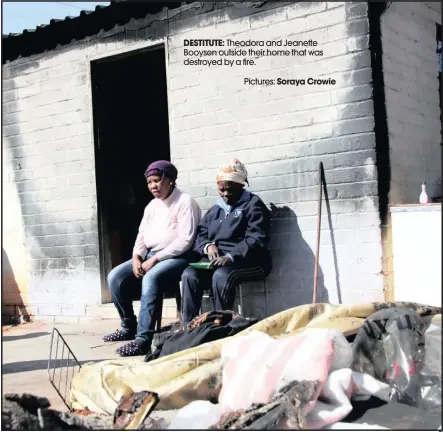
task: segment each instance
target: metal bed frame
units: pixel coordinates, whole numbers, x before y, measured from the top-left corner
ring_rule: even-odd
[[[54,326],[51,337],[50,348],[47,371],[50,382],[69,410],[73,411],[67,402],[67,398],[74,373],[80,371],[81,365],[66,341],[58,330]],[[54,350],[54,344],[55,346],[55,353]]]

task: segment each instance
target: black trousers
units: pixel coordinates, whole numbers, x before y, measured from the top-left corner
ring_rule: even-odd
[[[235,300],[236,288],[240,283],[256,281],[262,280],[268,276],[269,272],[259,265],[255,266],[237,266],[232,264],[212,270],[196,269],[191,266],[187,267],[182,274],[182,316],[183,324],[186,324],[199,315],[204,290],[212,290],[214,305],[214,310],[232,310]],[[208,258],[203,258],[200,262],[208,262]]]

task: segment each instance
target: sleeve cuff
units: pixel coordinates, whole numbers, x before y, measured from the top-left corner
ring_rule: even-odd
[[[234,260],[231,254],[230,255],[229,253],[225,255],[230,259],[233,264]]]
[[[147,253],[147,250],[134,249],[133,252],[132,256],[137,255],[138,255],[144,259]]]
[[[159,262],[165,259],[166,256],[167,258],[167,254],[166,254],[162,251],[159,252],[154,255],[158,258],[157,259]]]
[[[216,244],[214,243],[208,243],[204,246],[203,251],[206,256],[208,254],[208,250],[209,246]]]

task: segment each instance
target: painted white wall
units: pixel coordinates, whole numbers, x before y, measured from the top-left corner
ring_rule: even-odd
[[[206,210],[215,200],[215,178],[218,166],[235,155],[246,164],[250,174],[251,190],[259,194],[267,204],[286,208],[274,219],[272,239],[274,269],[267,283],[271,313],[311,301],[312,295],[316,231],[318,164],[323,160],[331,205],[331,218],[323,211],[320,258],[321,276],[320,286],[326,290],[331,302],[351,303],[383,300],[382,254],[380,237],[370,55],[368,47],[367,2],[351,3],[335,2],[307,3],[299,2],[262,13],[258,8],[240,18],[231,18],[237,9],[216,11],[169,26],[169,37],[102,39],[81,40],[52,52],[18,60],[3,66],[3,137],[7,144],[3,163],[10,165],[13,175],[8,181],[15,184],[22,199],[21,219],[25,221],[25,244],[30,253],[29,297],[39,316],[72,318],[85,316],[85,305],[100,303],[96,196],[90,78],[90,61],[167,41],[168,95],[172,160],[179,168],[179,186],[194,196]],[[183,38],[207,38],[264,39],[316,39],[325,56],[304,58],[267,57],[258,60],[252,69],[218,67],[214,69],[184,66],[182,62]],[[243,86],[244,76],[259,77],[307,78],[312,75],[337,79],[337,86],[273,87]],[[261,316],[264,311],[263,284],[256,284],[245,301],[246,314]],[[165,20],[167,10],[149,18],[154,21]],[[17,241],[8,248],[24,247]]]
[[[22,315],[35,314],[36,309],[30,306],[28,295],[29,263],[30,261],[29,252],[25,246],[25,238],[24,229],[21,217],[21,209],[17,186],[15,183],[8,181],[12,176],[12,167],[9,165],[5,165],[2,174],[5,181],[3,182],[2,199],[5,211],[2,216],[3,227],[2,238],[2,321],[7,323],[10,318],[16,319],[18,314]],[[27,306],[26,310],[21,310],[16,307],[24,305]],[[4,142],[3,149],[3,155],[6,147]],[[17,244],[22,247],[12,247]]]
[[[293,306],[312,302],[318,183],[318,165],[321,160],[325,167],[332,213],[330,226],[323,206],[320,258],[321,276],[320,286],[327,292],[330,302],[350,303],[383,300],[382,252],[378,203],[370,56],[368,45],[367,3],[312,3],[296,2],[269,13],[218,22],[215,26],[197,26],[191,31],[178,32],[169,38],[168,75],[172,156],[179,169],[179,184],[197,198],[203,209],[208,209],[216,200],[215,179],[219,166],[235,156],[245,163],[250,175],[250,191],[257,193],[269,206],[287,207],[274,221],[271,241],[274,268],[266,284],[269,293],[270,313]],[[245,41],[250,40],[315,39],[324,53],[324,57],[257,57],[255,66],[184,66],[184,39],[218,38]],[[337,80],[336,86],[246,86],[243,81],[245,77],[263,79],[292,78],[307,78],[312,76],[331,77]],[[244,305],[245,312],[264,310],[263,284],[256,284]]]
[[[441,2],[391,2],[381,19],[384,77],[387,117],[389,136],[391,171],[391,180],[390,201],[391,205],[417,203],[423,180],[428,183],[428,194],[432,197],[441,196],[441,186],[438,181],[441,177],[441,131],[438,80],[438,70],[436,50],[436,23],[441,23]]]
[[[415,302],[435,306],[442,306],[442,248],[441,203],[427,206],[416,205],[418,206],[391,207],[393,249],[394,297],[396,301],[404,301]]]
[[[17,60],[3,66],[3,166],[10,174],[5,178],[6,190],[16,190],[16,200],[20,203],[15,212],[15,223],[22,225],[24,233],[23,241],[17,236],[9,236],[4,248],[8,256],[17,256],[25,252],[29,255],[24,268],[27,272],[27,305],[36,320],[55,322],[77,322],[86,315],[89,305],[99,305],[102,298],[99,262],[96,190],[91,89],[90,80],[90,62],[96,59],[161,43],[162,39],[152,40],[139,40],[117,44],[95,43],[89,44],[79,41],[50,53]]]

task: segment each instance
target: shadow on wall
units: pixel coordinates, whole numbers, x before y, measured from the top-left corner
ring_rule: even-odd
[[[303,238],[295,212],[286,206],[278,207],[271,203],[272,226],[271,243],[271,250],[273,262],[273,269],[269,278],[269,305],[271,314],[277,313],[283,310],[300,305],[312,303],[314,282],[315,256],[311,248]],[[324,274],[319,264],[317,294],[317,303],[329,303],[328,291],[324,284]]]
[[[30,320],[29,315],[24,303],[17,283],[6,251],[2,247],[2,262],[3,266],[2,271],[2,323],[6,324],[19,322],[21,316],[25,322]],[[8,323],[3,321],[3,317],[7,318]]]

